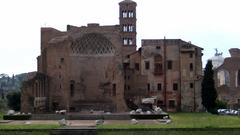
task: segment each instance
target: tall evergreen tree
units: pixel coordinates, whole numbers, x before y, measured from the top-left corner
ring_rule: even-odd
[[[7,103],[9,108],[14,109],[12,110],[19,111],[20,109],[21,95],[20,91],[16,91],[8,93],[6,97],[7,97],[7,101],[9,101]]]
[[[216,112],[215,108],[216,110],[216,103],[217,93],[215,88],[214,79],[214,72],[212,68],[213,67],[212,63],[213,62],[209,60],[206,65],[204,72],[204,77],[202,83],[202,89],[201,93],[202,99],[202,105],[206,108],[208,112],[213,113],[215,113]]]

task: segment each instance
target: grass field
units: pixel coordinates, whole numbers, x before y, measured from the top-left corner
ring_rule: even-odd
[[[169,113],[172,120],[171,124],[143,124],[131,125],[129,120],[129,124],[109,124],[97,126],[98,129],[133,129],[130,131],[119,130],[117,131],[113,130],[105,131],[103,130],[98,133],[98,135],[155,135],[199,135],[239,135],[240,131],[240,116],[227,116],[213,115],[206,113]],[[59,127],[59,124],[32,124],[26,125],[4,124],[0,124],[0,135],[50,135],[51,129]],[[11,131],[11,129],[22,129],[20,132],[15,130]],[[151,130],[144,130],[144,129],[154,128]],[[226,129],[224,128],[236,128],[234,129]],[[34,129],[31,131],[24,129]],[[132,130],[134,129],[143,129],[141,130]],[[2,116],[0,113],[0,119]],[[159,129],[157,131],[153,129]],[[180,129],[182,130],[175,130]]]
[[[18,124],[1,124],[0,122],[0,135],[50,135],[51,133],[51,129],[61,127],[57,124],[30,124],[28,125],[24,124],[26,125],[20,124],[22,125]],[[0,120],[4,119],[3,118],[3,114],[5,113],[0,112]],[[27,129],[32,129],[30,130],[25,130]]]
[[[51,129],[61,127],[57,124],[20,124],[22,125],[18,124],[0,124],[0,129]]]
[[[51,130],[36,131],[4,131],[0,130],[0,135],[50,135],[51,134]]]
[[[128,132],[122,131],[118,131],[102,132],[98,133],[98,135],[239,135],[240,131],[240,130],[234,130],[230,132],[228,131],[223,131],[219,130],[217,131],[126,131]]]
[[[117,131],[111,130],[113,131],[100,132],[99,135],[153,135],[205,135],[239,135],[240,131],[240,117],[238,116],[226,116],[214,115],[206,113],[170,113],[170,116],[172,120],[172,123],[168,124],[154,124],[150,125],[144,124],[130,125],[132,124],[121,124],[101,125],[96,128],[103,129],[142,129],[146,128],[147,129],[149,128],[162,129],[162,130],[156,131],[146,131],[142,130],[138,131],[137,130],[129,131],[119,130],[121,131]],[[178,129],[184,129],[184,130],[183,130],[177,131],[173,129]],[[237,128],[235,129],[226,129],[224,128]],[[172,130],[164,130],[165,129],[171,129],[172,127]],[[185,129],[185,128],[189,128],[189,130],[185,130]],[[197,129],[197,130],[193,130],[193,129]]]
[[[0,124],[0,135],[50,135],[51,133],[51,129],[61,127],[57,124],[33,124],[25,125],[9,124]]]
[[[172,122],[169,124],[154,124],[150,125],[144,124],[131,125],[129,121],[129,124],[120,124],[102,125],[98,126],[98,128],[103,129],[116,129],[121,128],[119,129],[126,128],[171,128],[240,128],[240,117],[238,116],[226,116],[214,115],[207,113],[170,113],[170,118],[171,116]]]

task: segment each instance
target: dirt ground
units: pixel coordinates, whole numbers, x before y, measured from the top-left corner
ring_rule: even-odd
[[[57,120],[24,120],[20,121],[20,120],[15,121],[11,120],[13,121],[2,121],[1,124],[58,124],[59,121]],[[71,126],[94,126],[96,125],[96,121],[94,120],[67,120],[68,125]],[[105,119],[104,124],[131,124],[131,120],[106,120]],[[141,124],[158,124],[160,123],[156,120],[139,120],[138,123]]]

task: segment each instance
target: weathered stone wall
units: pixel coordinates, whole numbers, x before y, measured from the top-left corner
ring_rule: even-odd
[[[215,70],[215,84],[218,94],[218,99],[223,101],[227,102],[230,108],[239,108],[240,104],[240,81],[239,82],[240,78],[239,76],[240,74],[240,55],[239,51],[240,49],[234,48],[235,49],[230,49],[231,57],[225,58],[223,64]],[[220,79],[219,77],[223,77],[221,79],[223,79],[220,84]],[[218,76],[218,73],[219,75],[221,71],[222,75],[223,76]]]
[[[181,102],[182,110],[185,111],[198,111],[202,110],[201,99],[201,87],[202,71],[202,67],[201,56],[202,58],[201,48],[199,48],[186,42],[181,44],[181,83],[182,81],[181,88]],[[192,63],[192,67],[191,65]]]
[[[134,69],[134,64],[140,61],[140,74],[146,77],[145,88],[147,92],[146,97],[156,97],[156,104],[168,111],[176,111],[180,110],[185,111],[198,111],[202,109],[201,102],[201,89],[202,67],[201,56],[202,58],[201,48],[198,47],[186,42],[179,39],[160,39],[158,40],[142,40],[142,47],[138,53],[130,55],[130,68]],[[134,70],[135,75],[139,73],[138,71]],[[150,67],[146,68],[146,63],[148,63]],[[187,48],[182,47],[182,45],[187,45]],[[191,69],[189,68],[191,63]],[[156,66],[162,67],[160,68]]]
[[[80,27],[77,29],[69,30],[67,34],[59,37],[56,37],[50,40],[49,45],[46,50],[46,72],[50,78],[50,90],[49,105],[52,110],[57,109],[77,110],[88,109],[107,109],[113,111],[122,111],[127,110],[123,99],[124,75],[122,61],[123,58],[122,53],[122,48],[119,31],[117,26],[95,26],[90,25],[89,27]],[[74,94],[71,95],[71,82],[74,82]],[[107,48],[102,48],[98,45],[106,46],[105,41],[110,44]],[[97,107],[97,103],[105,104],[101,108]],[[81,41],[82,38],[86,38],[87,40]],[[93,46],[90,45],[95,44],[97,49]],[[104,40],[100,39],[104,37]]]

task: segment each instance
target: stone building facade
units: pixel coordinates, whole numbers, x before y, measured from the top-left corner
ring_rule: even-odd
[[[55,110],[64,109],[73,112],[94,109],[115,112],[121,112],[129,110],[129,105],[127,101],[130,100],[139,106],[141,98],[150,97],[156,98],[155,103],[168,111],[196,111],[201,108],[200,93],[200,88],[202,65],[201,59],[202,55],[202,48],[196,46],[188,42],[183,41],[179,39],[172,39],[142,40],[142,46],[136,52],[136,2],[129,0],[125,0],[119,3],[119,25],[105,26],[94,23],[79,27],[68,25],[66,31],[60,31],[53,28],[41,28],[41,54],[37,58],[38,70],[33,77],[24,83],[22,88],[21,109],[24,112],[50,112]]]
[[[201,91],[202,65],[201,61],[202,53],[201,54],[202,49],[188,42],[186,42],[180,39],[143,39],[142,42],[142,47],[136,52],[132,54],[126,59],[128,63],[128,68],[126,69],[133,72],[127,77],[125,89],[126,92],[133,91],[129,98],[135,97],[136,102],[142,102],[134,94],[138,93],[142,89],[146,91],[141,93],[143,95],[140,99],[144,97],[151,97],[155,99],[155,105],[159,106],[167,111],[197,111],[201,110]],[[138,85],[139,82],[145,85]],[[140,78],[141,75],[143,79],[139,81]]]
[[[225,58],[223,64],[214,70],[215,72],[215,83],[218,95],[218,99],[226,102],[230,108],[237,108],[237,110],[240,106],[240,49],[236,48],[233,48],[229,50],[231,57]]]

